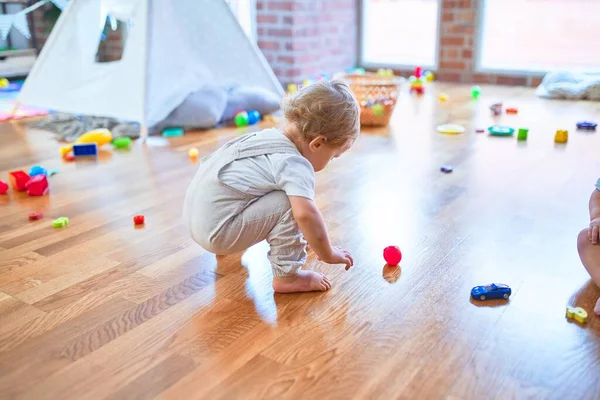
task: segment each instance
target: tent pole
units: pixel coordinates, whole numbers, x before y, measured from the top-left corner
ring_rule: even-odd
[[[11,119],[14,118],[15,115],[18,110],[19,106],[20,106],[20,102],[17,100],[16,100],[10,114]]]
[[[147,125],[143,124],[141,124],[140,127],[140,138],[142,142],[142,143],[146,143],[148,138],[148,129]]]

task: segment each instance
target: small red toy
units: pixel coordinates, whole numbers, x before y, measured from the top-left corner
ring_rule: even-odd
[[[142,215],[136,215],[133,217],[133,221],[135,225],[141,225],[145,223],[145,217]]]
[[[25,185],[28,195],[33,196],[42,196],[47,194],[49,190],[47,177],[44,173],[44,175],[37,175],[31,178]]]
[[[402,254],[400,248],[396,246],[387,246],[383,251],[383,256],[385,261],[391,266],[397,266],[400,262],[402,258]]]
[[[28,217],[30,221],[33,221],[38,220],[43,218],[43,213],[39,212],[30,213]]]
[[[0,180],[0,194],[6,194],[8,190],[9,187],[8,184]]]
[[[518,113],[518,109],[513,107],[509,108],[506,108],[506,113],[509,114],[516,114]]]
[[[69,153],[65,155],[64,158],[65,161],[70,162],[75,161],[76,157],[72,154],[74,153]]]
[[[30,178],[28,174],[21,170],[17,171],[15,171],[9,172],[10,180],[11,180],[11,184],[14,190],[19,191],[25,191],[26,189],[26,184],[29,180]]]

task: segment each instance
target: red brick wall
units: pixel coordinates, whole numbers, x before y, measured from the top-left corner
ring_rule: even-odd
[[[358,34],[358,0],[257,0],[257,34],[258,44],[281,82],[285,84],[292,82],[300,83],[306,79],[313,79],[324,73],[333,73],[355,66]]]

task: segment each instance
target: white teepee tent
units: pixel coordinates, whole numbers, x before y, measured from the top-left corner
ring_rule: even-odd
[[[18,100],[22,104],[46,108],[69,113],[103,116],[138,122],[142,125],[142,136],[147,135],[147,128],[162,120],[191,93],[210,83],[260,86],[279,94],[284,92],[259,49],[245,34],[224,0],[71,0],[64,10],[24,84]],[[107,16],[128,22],[128,33],[121,60],[99,64],[95,59],[101,35]]]

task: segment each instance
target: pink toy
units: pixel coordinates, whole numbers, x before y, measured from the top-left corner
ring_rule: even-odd
[[[8,184],[0,180],[0,194],[6,194],[8,190],[9,187]]]
[[[45,175],[36,175],[27,182],[25,186],[29,196],[42,196],[47,194],[49,190],[47,176]]]
[[[402,254],[398,246],[387,246],[383,251],[383,256],[385,261],[391,266],[397,266],[400,262],[402,258]]]
[[[9,172],[9,174],[12,186],[14,190],[19,191],[25,191],[26,189],[26,184],[30,178],[28,174],[23,171],[19,170],[20,171],[15,171]]]

